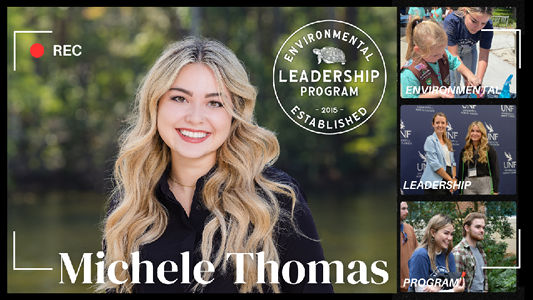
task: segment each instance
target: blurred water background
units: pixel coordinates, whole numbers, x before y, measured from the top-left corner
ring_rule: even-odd
[[[91,278],[94,284],[96,273],[96,262],[100,261],[95,254],[101,250],[101,236],[99,224],[103,217],[106,197],[95,193],[61,192],[42,195],[17,194],[18,199],[8,206],[9,214],[7,229],[7,291],[11,293],[90,293],[94,291],[92,284],[83,284],[83,271],[79,272],[76,282],[72,284],[66,271],[63,267],[63,284],[59,283],[61,279],[61,259],[59,253],[68,253],[76,271],[79,266],[83,253],[92,253]],[[392,293],[396,291],[396,233],[390,229],[396,227],[395,206],[383,207],[376,197],[395,197],[392,193],[373,193],[369,195],[358,195],[339,206],[336,201],[322,197],[315,198],[311,195],[309,201],[323,245],[326,261],[340,260],[344,266],[344,284],[334,284],[335,292]],[[366,264],[368,279],[372,276],[376,282],[382,282],[384,278],[372,274],[370,267],[375,260],[387,261],[387,266],[378,263],[379,268],[386,270],[389,274],[388,282],[382,285],[368,284],[350,285],[346,279],[349,274],[360,269],[348,270],[348,263],[358,259]],[[16,231],[16,268],[53,268],[53,270],[41,270],[27,271],[13,270],[13,231]],[[336,277],[332,267],[331,281],[335,283]]]

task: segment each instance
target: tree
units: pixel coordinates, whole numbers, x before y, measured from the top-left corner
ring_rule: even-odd
[[[410,214],[405,221],[412,225],[416,232],[420,233],[424,231],[426,225],[433,216],[439,213],[447,215],[454,221],[453,243],[455,245],[462,240],[462,226],[464,218],[471,212],[479,212],[483,213],[487,216],[487,220],[485,230],[485,238],[482,242],[484,251],[487,255],[487,266],[516,266],[516,256],[506,252],[508,244],[501,240],[514,236],[514,232],[507,217],[516,213],[516,202],[474,201],[474,202],[430,201],[409,202],[409,208]],[[511,292],[516,291],[516,270],[508,269],[488,269],[489,292]],[[495,240],[492,235],[496,233],[500,234],[499,240]],[[466,208],[460,204],[471,203]]]
[[[275,8],[249,7],[146,7],[76,7],[62,8],[40,7],[9,7],[7,22],[10,35],[16,30],[53,30],[51,35],[25,34],[17,36],[17,72],[8,71],[8,182],[9,192],[18,191],[42,192],[53,189],[68,189],[105,191],[114,157],[117,152],[117,139],[124,121],[130,112],[137,87],[146,72],[166,45],[189,35],[201,35],[219,40],[230,48],[245,65],[252,83],[259,91],[256,108],[256,117],[259,124],[277,133],[282,152],[276,166],[291,174],[303,184],[321,190],[349,192],[393,186],[396,166],[396,81],[389,80],[386,94],[379,108],[369,121],[350,133],[334,136],[319,136],[305,132],[284,115],[277,102],[272,87],[272,66],[279,47],[290,34],[303,25],[316,20],[337,19],[364,25],[364,29],[382,49],[389,74],[394,74],[396,65],[396,30],[382,30],[396,25],[396,8],[290,7]],[[83,53],[80,57],[54,57],[50,50],[54,44],[81,44]],[[42,58],[33,58],[27,50],[36,42],[42,43],[46,51]],[[13,70],[13,52],[8,50],[8,70]],[[8,48],[12,49],[13,38],[8,38]]]

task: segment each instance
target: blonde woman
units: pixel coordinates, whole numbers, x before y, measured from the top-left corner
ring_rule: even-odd
[[[465,184],[465,188],[460,193],[466,195],[479,194],[491,194],[498,195],[499,175],[498,156],[494,147],[488,143],[487,130],[481,121],[474,121],[469,125],[468,132],[465,138],[466,143],[460,153],[459,160],[459,174],[461,181],[470,182],[469,184]]]
[[[408,261],[410,284],[409,290],[419,292],[460,292],[464,291],[464,280],[461,278],[457,284],[449,288],[434,284],[427,284],[433,281],[428,281],[429,277],[434,277],[440,274],[444,274],[452,272],[456,272],[456,267],[453,252],[452,254],[453,244],[453,233],[454,227],[451,218],[443,214],[439,214],[432,217],[428,223],[420,244]]]
[[[107,275],[114,269],[115,278],[108,278],[97,289],[109,292],[332,292],[330,283],[321,284],[322,268],[317,268],[317,284],[308,284],[308,272],[302,273],[294,266],[290,270],[290,276],[282,276],[282,268],[287,261],[296,260],[306,267],[306,262],[325,260],[312,216],[306,204],[306,198],[298,183],[285,173],[272,167],[279,154],[279,144],[273,133],[255,124],[254,113],[256,90],[250,83],[246,71],[233,52],[219,42],[201,38],[187,38],[168,46],[146,75],[138,91],[132,119],[120,138],[120,148],[114,170],[115,187],[105,224],[103,237]],[[199,279],[192,270],[199,264],[203,276]],[[127,267],[123,269],[116,261],[124,261]],[[258,265],[260,254],[265,264]],[[132,253],[139,253],[134,262]]]

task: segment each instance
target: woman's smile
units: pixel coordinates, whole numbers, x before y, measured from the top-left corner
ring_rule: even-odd
[[[181,138],[188,142],[191,142],[190,139],[193,139],[192,142],[201,142],[205,140],[211,133],[203,131],[197,131],[190,129],[188,129],[178,128],[177,131],[180,135]]]
[[[224,95],[230,94],[227,88],[219,89],[215,76],[212,70],[205,65],[192,63],[182,67],[174,83],[167,93],[161,97],[158,107],[158,130],[161,137],[173,152],[173,154],[183,158],[197,159],[203,157],[209,157],[214,162],[217,149],[222,145],[229,135],[232,118],[224,106],[232,107],[231,103],[224,100]]]
[[[470,133],[470,137],[473,142],[479,142],[480,139],[482,134],[481,133],[481,129],[480,131],[479,126],[475,125],[474,125]]]
[[[440,134],[444,133],[446,130],[447,125],[447,121],[445,117],[437,116],[434,120],[432,124],[432,125],[434,128],[435,132],[436,132]]]

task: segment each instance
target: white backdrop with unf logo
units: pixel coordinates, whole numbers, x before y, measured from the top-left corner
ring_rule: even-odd
[[[424,143],[427,137],[433,133],[431,122],[434,114],[438,112],[444,113],[448,119],[447,136],[452,141],[454,152],[453,152],[457,167],[459,162],[459,153],[466,143],[465,138],[470,124],[474,121],[481,121],[485,126],[490,144],[497,150],[500,180],[499,185],[499,194],[516,194],[516,172],[517,162],[516,157],[517,153],[516,132],[516,106],[512,105],[402,105],[400,111],[399,135],[400,139],[400,193],[407,195],[416,195],[423,194],[423,190],[410,188],[414,182],[418,183],[426,165],[426,155],[424,149]]]

